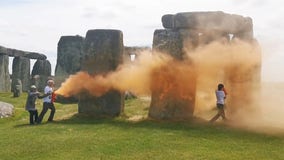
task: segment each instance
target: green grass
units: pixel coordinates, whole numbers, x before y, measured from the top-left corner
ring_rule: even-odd
[[[0,101],[8,102],[15,106],[15,114],[13,117],[0,119],[0,160],[13,160],[17,159],[24,160],[32,159],[49,160],[72,159],[76,160],[103,159],[120,159],[124,160],[153,159],[171,160],[180,159],[207,159],[211,160],[228,159],[255,159],[257,160],[284,159],[284,135],[272,135],[256,133],[237,129],[221,124],[210,125],[203,122],[177,122],[155,121],[147,119],[147,112],[149,105],[149,100],[140,98],[125,101],[125,113],[120,117],[112,119],[108,118],[102,119],[94,118],[77,114],[77,104],[56,104],[57,110],[54,123],[46,123],[46,119],[50,112],[48,112],[42,124],[38,125],[28,125],[28,113],[23,108],[27,94],[23,94],[20,98],[12,98],[12,94],[8,93],[0,93]],[[41,103],[39,103],[37,108],[41,111]],[[137,119],[131,120],[132,117],[140,117]]]

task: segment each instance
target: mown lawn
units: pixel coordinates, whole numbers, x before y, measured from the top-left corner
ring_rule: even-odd
[[[108,118],[100,119],[77,114],[77,104],[62,104],[56,103],[57,110],[54,123],[46,123],[46,119],[50,113],[48,112],[42,124],[32,126],[28,124],[28,113],[23,108],[27,94],[23,94],[20,98],[12,98],[12,94],[8,93],[0,93],[0,101],[11,103],[15,106],[15,117],[0,119],[0,160],[28,160],[32,159],[49,160],[71,159],[78,160],[101,159],[120,159],[124,160],[153,159],[171,160],[180,159],[206,159],[210,160],[229,159],[246,159],[265,160],[284,159],[284,135],[273,135],[257,133],[232,128],[224,124],[217,124],[211,125],[206,122],[199,121],[189,122],[175,122],[155,121],[147,119],[147,112],[150,100],[143,98],[134,99],[125,101],[125,113],[120,117],[112,119]],[[39,100],[38,109],[41,110],[41,103]]]

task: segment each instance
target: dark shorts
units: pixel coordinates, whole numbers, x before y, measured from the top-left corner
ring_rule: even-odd
[[[220,109],[224,109],[224,104],[217,104],[217,108]]]

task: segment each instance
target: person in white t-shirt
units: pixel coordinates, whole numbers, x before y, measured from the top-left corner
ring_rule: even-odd
[[[218,84],[218,88],[215,92],[217,101],[216,104],[218,111],[218,113],[209,121],[211,122],[215,122],[220,116],[224,119],[222,120],[226,120],[225,112],[224,109],[225,101],[227,93],[225,92],[224,85],[222,84]]]
[[[44,98],[43,99],[43,107],[41,112],[38,118],[38,123],[42,123],[40,122],[42,121],[44,116],[48,110],[49,109],[51,110],[48,120],[50,122],[54,121],[53,120],[54,115],[56,110],[54,104],[52,100],[52,96],[54,84],[54,81],[52,80],[48,80],[47,83],[47,85],[44,90],[44,94],[48,94],[50,95]]]

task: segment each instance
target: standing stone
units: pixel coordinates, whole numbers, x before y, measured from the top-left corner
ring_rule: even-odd
[[[47,60],[37,60],[34,65],[32,71],[32,73],[30,74],[35,75],[41,75],[50,76],[51,74],[51,65],[49,61]]]
[[[152,95],[150,107],[149,112],[149,117],[156,119],[188,119],[192,118],[194,110],[195,98],[195,84],[196,86],[195,74],[188,69],[186,75],[179,74],[179,70],[173,66],[161,66],[163,67],[156,69],[152,75]],[[183,43],[183,37],[185,33],[181,34],[181,33],[175,30],[165,29],[167,30],[157,30],[154,32],[153,45],[154,55],[156,51],[165,54],[169,54],[174,58],[181,62],[185,59],[185,53],[183,50],[184,41]],[[182,83],[184,79],[186,79],[186,83]]]
[[[152,80],[151,89],[152,93],[151,102],[149,110],[149,117],[156,119],[181,120],[191,119],[193,116],[195,102],[195,98],[196,78],[195,73],[191,69],[191,68],[186,65],[182,67],[187,67],[189,68],[183,69],[184,73],[181,73],[179,69],[175,67],[171,66],[163,66],[154,71],[152,75]],[[175,65],[180,65],[179,63]]]
[[[123,40],[123,35],[121,31],[117,30],[89,30],[86,35],[84,46],[84,54],[82,58],[82,63],[81,69],[87,72],[92,75],[101,74],[106,74],[117,69],[118,65],[122,63],[123,59],[123,47],[124,49]],[[124,99],[123,95],[120,91],[112,90],[100,97],[95,97],[88,95],[81,95],[79,101],[78,105],[79,109],[79,113],[84,113],[102,116],[102,115],[111,116],[117,116],[123,111],[124,105]]]
[[[176,58],[181,60],[183,57],[184,53],[182,50],[183,45],[182,38],[179,32],[173,30],[169,30],[165,29],[166,30],[155,30],[154,34],[153,43],[153,50],[156,51],[162,52],[170,55]]]
[[[18,80],[15,82],[14,81],[15,85],[13,92],[13,97],[20,97],[20,96],[22,93],[22,83],[20,79],[16,79]]]
[[[1,78],[0,85],[0,92],[9,92],[11,89],[11,85],[9,71],[8,67],[9,65],[9,57],[6,55],[1,55],[0,53],[0,80]]]
[[[22,87],[22,91],[27,91],[29,90],[30,82],[30,59],[23,57],[16,57],[13,59],[12,70],[12,86],[11,88],[13,92],[16,88],[16,85],[18,85],[18,80],[21,80]]]
[[[83,41],[84,41],[83,37],[79,36],[62,36],[59,41],[58,43],[57,52],[57,62],[55,70],[55,75],[57,83],[60,82],[64,81],[70,74],[74,74],[79,71],[80,71],[81,64],[80,64],[82,53]]]
[[[43,91],[45,86],[46,86],[48,78],[51,76],[51,65],[49,61],[47,60],[37,60],[34,65],[32,71],[31,75],[32,77],[32,84],[37,86],[37,87],[39,91]]]
[[[83,49],[83,44],[84,38],[80,36],[62,36],[59,41],[58,43],[57,50],[57,62],[55,70],[55,82],[58,84],[57,87],[61,87],[60,86],[71,74],[75,74],[76,72],[80,71],[81,64],[81,60]],[[72,103],[77,102],[76,98],[72,97],[70,98],[66,98],[62,96],[58,95],[56,99],[57,102],[64,103]]]

